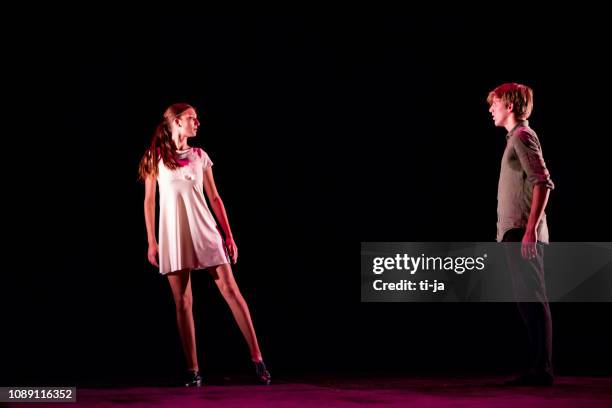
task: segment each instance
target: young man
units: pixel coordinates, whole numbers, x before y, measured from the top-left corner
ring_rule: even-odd
[[[554,380],[552,366],[552,322],[545,288],[543,256],[543,243],[548,243],[549,238],[546,217],[544,212],[550,192],[554,186],[544,161],[539,140],[536,134],[529,126],[527,121],[533,108],[533,90],[527,86],[515,83],[504,83],[490,92],[487,99],[495,126],[504,127],[507,131],[507,143],[502,159],[498,190],[498,206],[497,241],[516,244],[506,244],[507,259],[519,311],[526,325],[530,342],[531,366],[525,374],[506,383],[508,385],[552,385]]]

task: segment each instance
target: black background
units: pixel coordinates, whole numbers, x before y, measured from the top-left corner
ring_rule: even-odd
[[[186,101],[197,108],[203,125],[192,144],[203,147],[213,159],[216,184],[225,203],[241,256],[233,271],[252,313],[264,357],[277,378],[307,371],[320,374],[368,372],[433,373],[508,372],[523,367],[526,335],[514,304],[360,303],[359,244],[366,241],[493,241],[495,237],[497,180],[506,131],[493,126],[485,99],[490,89],[504,82],[522,82],[534,88],[535,104],[530,123],[539,135],[555,186],[547,210],[552,241],[609,241],[608,96],[607,32],[593,16],[523,17],[511,23],[489,19],[451,15],[377,17],[215,16],[186,11],[160,17],[83,20],[75,26],[56,25],[37,37],[41,46],[29,56],[39,94],[25,94],[30,111],[41,120],[28,130],[34,177],[32,183],[16,183],[33,195],[34,210],[17,220],[21,204],[7,216],[18,223],[7,258],[19,260],[6,272],[2,373],[4,383],[102,383],[164,376],[184,368],[169,285],[147,262],[143,207],[144,186],[137,181],[137,165],[166,106]],[[560,374],[610,374],[610,303],[553,303],[554,361]],[[248,351],[225,303],[205,270],[193,272],[197,335],[201,367],[211,375],[250,370]],[[11,178],[21,180],[14,167]]]

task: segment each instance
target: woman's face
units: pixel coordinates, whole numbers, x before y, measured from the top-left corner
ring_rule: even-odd
[[[175,123],[180,133],[188,137],[192,137],[196,136],[200,123],[198,119],[197,114],[193,108],[189,108],[178,117]]]

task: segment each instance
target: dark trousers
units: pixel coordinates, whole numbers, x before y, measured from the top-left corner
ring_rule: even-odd
[[[530,345],[530,360],[531,364],[530,371],[534,373],[546,372],[552,375],[552,321],[546,291],[544,276],[544,245],[538,242],[536,256],[532,259],[524,259],[521,254],[521,242],[525,232],[525,229],[511,229],[504,234],[503,242],[516,244],[505,245],[509,269],[518,308],[528,332]]]

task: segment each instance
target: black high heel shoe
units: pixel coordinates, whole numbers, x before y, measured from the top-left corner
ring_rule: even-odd
[[[187,387],[201,387],[202,383],[202,378],[198,370],[188,370],[187,373],[185,380],[185,384],[183,384]]]
[[[261,384],[266,385],[270,385],[271,383],[271,376],[269,372],[266,367],[265,363],[262,361],[258,361],[260,362],[254,362],[257,381]]]

